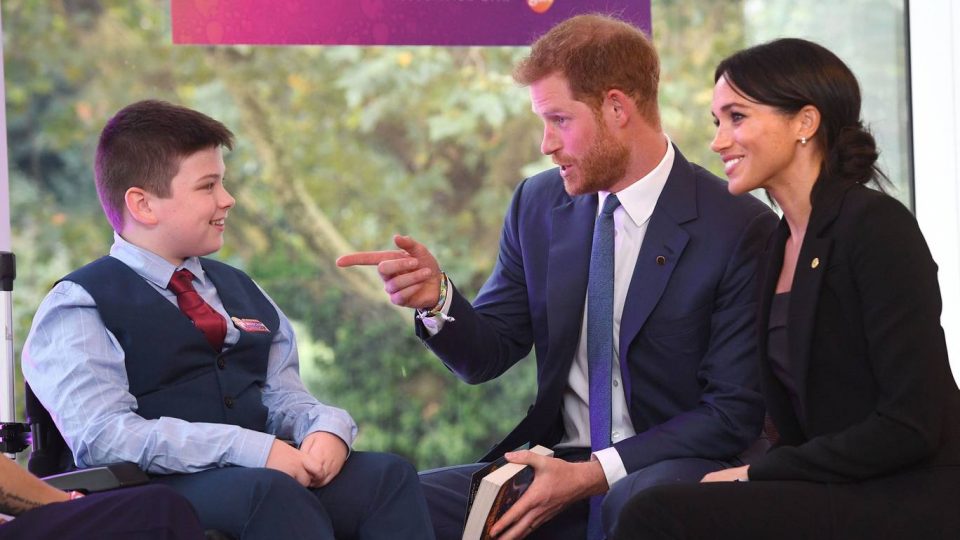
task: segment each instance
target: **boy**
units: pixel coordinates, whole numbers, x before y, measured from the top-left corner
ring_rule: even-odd
[[[201,258],[221,248],[226,218],[235,201],[223,186],[225,168],[221,148],[232,148],[233,134],[219,122],[195,111],[160,101],[140,101],[121,110],[105,125],[96,152],[96,186],[105,214],[116,232],[110,254],[62,278],[40,306],[24,349],[23,373],[37,396],[51,414],[80,468],[118,461],[136,462],[158,482],[172,487],[191,500],[204,526],[240,538],[432,538],[429,519],[414,469],[396,456],[349,451],[358,428],[346,411],[319,403],[304,387],[298,375],[298,354],[290,323],[270,298],[244,273],[223,263]],[[294,440],[294,447],[278,439]]]

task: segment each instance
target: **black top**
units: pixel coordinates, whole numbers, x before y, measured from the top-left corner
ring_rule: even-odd
[[[770,313],[768,321],[767,356],[770,362],[770,369],[781,384],[792,402],[795,413],[802,426],[805,416],[803,411],[802,402],[799,398],[798,382],[790,367],[790,358],[788,342],[788,310],[790,298],[790,292],[776,293],[771,302]]]

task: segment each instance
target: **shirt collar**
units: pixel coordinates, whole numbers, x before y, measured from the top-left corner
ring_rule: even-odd
[[[636,181],[616,194],[624,210],[636,226],[640,226],[650,219],[660,195],[672,169],[675,156],[675,151],[669,136],[664,134],[668,146],[663,157],[656,167],[643,177]],[[605,191],[599,191],[598,213],[609,193]]]
[[[205,276],[198,257],[191,257],[187,259],[179,266],[175,266],[157,254],[128,242],[115,232],[113,244],[110,251],[110,255],[127,265],[143,278],[161,289],[165,289],[175,271],[184,268],[188,269],[201,283],[205,283]]]

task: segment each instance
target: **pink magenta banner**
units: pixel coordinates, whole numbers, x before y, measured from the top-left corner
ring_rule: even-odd
[[[173,40],[176,44],[343,45],[527,45],[558,22],[576,14],[594,12],[616,15],[650,32],[650,0],[269,0],[171,0]]]

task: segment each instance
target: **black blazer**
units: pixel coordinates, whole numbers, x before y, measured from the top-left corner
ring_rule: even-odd
[[[750,466],[749,477],[759,480],[801,480],[821,482],[861,481],[903,471],[945,465],[960,465],[960,393],[950,369],[940,317],[941,305],[936,266],[913,215],[894,198],[854,183],[821,184],[814,193],[812,214],[799,255],[788,308],[788,356],[805,421],[800,421],[782,384],[771,371],[767,355],[767,324],[789,230],[784,220],[771,238],[763,255],[758,324],[762,386],[768,411],[781,436],[770,452]]]

